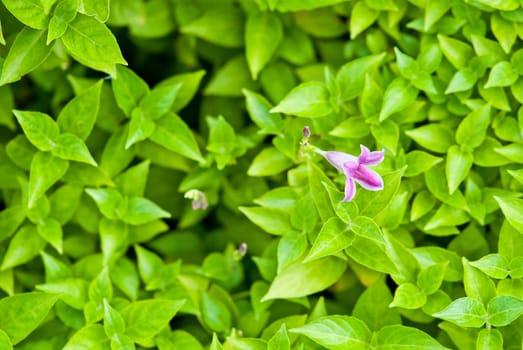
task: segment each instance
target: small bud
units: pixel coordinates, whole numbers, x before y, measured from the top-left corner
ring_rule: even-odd
[[[188,199],[192,199],[192,209],[195,210],[201,209],[203,210],[207,209],[208,205],[208,203],[205,195],[202,191],[194,189],[185,193],[184,197]]]
[[[308,139],[309,138],[311,133],[310,130],[309,126],[305,126],[302,131],[303,137]]]

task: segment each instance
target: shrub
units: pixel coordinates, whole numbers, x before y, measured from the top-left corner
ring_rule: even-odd
[[[2,0],[0,15],[0,349],[270,349],[521,349],[523,328],[523,167],[523,77],[523,9],[520,1],[454,0],[191,0]]]

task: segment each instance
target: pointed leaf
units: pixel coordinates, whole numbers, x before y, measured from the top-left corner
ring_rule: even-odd
[[[51,150],[59,135],[59,129],[57,124],[51,117],[44,113],[38,112],[12,110],[18,122],[22,127],[24,133],[31,143],[41,151],[47,151]]]
[[[329,114],[333,111],[330,101],[329,92],[324,84],[320,82],[308,82],[299,85],[289,92],[285,98],[276,106],[269,111],[272,113],[283,113],[300,117],[311,118],[316,118],[325,116]]]
[[[81,138],[80,138],[74,134],[68,133],[63,133],[56,139],[56,143],[51,152],[54,156],[63,159],[67,160],[71,160],[81,162],[95,166],[97,166],[96,161],[92,157],[87,147]]]

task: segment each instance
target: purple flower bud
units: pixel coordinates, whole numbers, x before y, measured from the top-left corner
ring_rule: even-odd
[[[305,126],[303,129],[302,133],[304,138],[309,138],[311,133],[310,130],[309,126]]]

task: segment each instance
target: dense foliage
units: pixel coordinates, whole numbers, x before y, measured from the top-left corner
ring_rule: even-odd
[[[0,349],[246,349],[253,350],[326,349],[522,349],[523,339],[523,121],[523,6],[515,0],[1,0],[0,15]],[[349,161],[361,170],[344,168]]]

